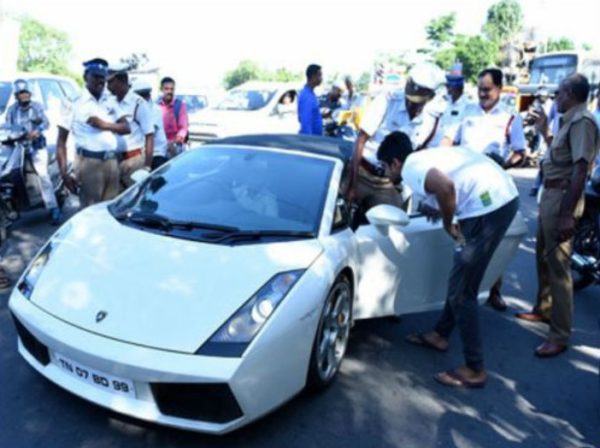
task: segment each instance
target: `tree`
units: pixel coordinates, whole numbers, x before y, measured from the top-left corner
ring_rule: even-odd
[[[454,29],[456,21],[456,13],[451,13],[449,14],[433,19],[427,24],[425,30],[426,30],[427,40],[431,43],[434,48],[439,48],[448,43],[451,43],[454,37]]]
[[[303,79],[303,74],[299,73],[292,72],[287,69],[282,67],[276,70],[272,73],[265,72],[265,77],[267,81],[286,82],[299,81]]]
[[[559,51],[573,50],[576,48],[574,42],[570,39],[566,37],[562,37],[555,39],[548,39],[546,47],[546,52]]]
[[[358,91],[367,91],[372,78],[370,72],[363,72],[358,79],[355,84],[355,89]]]
[[[455,60],[461,61],[463,65],[463,74],[468,81],[475,82],[480,71],[494,64],[498,56],[498,48],[496,44],[479,35],[477,36],[458,36],[455,42],[455,48],[456,56]]]
[[[515,0],[503,0],[493,5],[488,9],[486,22],[483,28],[484,33],[492,40],[496,42],[498,46],[503,46],[514,39],[517,34],[522,30],[523,22],[523,14],[519,3]]]
[[[149,59],[146,53],[133,53],[126,57],[120,58],[120,62],[128,65],[130,70],[138,70],[149,64]]]
[[[35,71],[46,72],[54,74],[72,76],[68,68],[68,63],[72,50],[68,35],[64,32],[57,30],[31,18],[25,17],[22,21],[19,42],[19,50],[18,69],[27,72]]]
[[[589,43],[583,43],[582,45],[582,49],[585,51],[591,51],[593,50],[593,46]]]
[[[223,82],[224,86],[227,90],[231,89],[251,80],[259,80],[264,76],[263,72],[256,62],[249,60],[242,60],[235,69],[227,72]]]
[[[240,62],[236,68],[226,73],[223,83],[226,89],[230,89],[240,85],[248,81],[253,80],[280,82],[285,82],[298,81],[303,79],[303,75],[299,73],[293,72],[285,68],[279,68],[274,71],[269,71],[262,68],[255,62],[250,60],[245,60]]]

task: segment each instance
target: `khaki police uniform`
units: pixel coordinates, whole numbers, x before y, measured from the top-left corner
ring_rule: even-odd
[[[566,112],[561,119],[561,126],[543,160],[544,186],[540,201],[536,248],[536,254],[538,281],[538,294],[534,312],[550,319],[550,333],[548,339],[553,342],[566,344],[571,334],[573,306],[573,292],[570,261],[572,249],[572,239],[557,245],[559,217],[562,202],[569,185],[575,163],[584,160],[591,165],[597,153],[600,142],[600,132],[592,114],[587,111],[585,104],[581,104]],[[582,216],[584,204],[584,198],[582,194],[574,213],[576,219]]]
[[[119,192],[119,175],[116,151],[119,144],[119,136],[113,132],[98,129],[86,123],[92,117],[97,117],[105,121],[116,122],[125,116],[112,96],[104,94],[97,100],[87,89],[83,89],[82,95],[71,105],[65,103],[59,124],[59,127],[69,131],[74,137],[76,150],[75,175],[80,185],[79,197],[82,208],[116,197]]]
[[[145,148],[146,136],[154,134],[154,126],[152,114],[146,101],[140,96],[130,89],[120,102],[115,98],[118,103],[120,108],[125,114],[131,129],[131,132],[123,137],[118,148],[118,154],[121,188],[126,189],[135,182],[131,179],[131,174],[144,167],[145,157]]]
[[[396,131],[400,131],[408,135],[411,140],[414,149],[422,149],[428,146],[435,134],[439,118],[425,110],[419,115],[411,119],[406,106],[406,98],[404,92],[397,92],[377,97],[369,106],[361,122],[361,129],[371,137],[367,142],[364,149],[363,159],[359,168],[357,183],[355,188],[356,200],[366,210],[377,204],[390,204],[400,207],[402,203],[402,198],[395,186],[388,178],[383,176],[383,171],[376,156],[379,146],[388,134]]]

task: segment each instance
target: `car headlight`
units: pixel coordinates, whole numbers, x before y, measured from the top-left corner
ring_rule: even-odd
[[[22,277],[21,281],[17,285],[18,290],[28,299],[30,299],[36,284],[40,276],[50,257],[51,252],[56,249],[65,236],[69,232],[71,225],[67,223],[51,238],[41,251],[31,263]]]
[[[196,353],[201,355],[231,357],[240,357],[247,347],[304,272],[304,270],[296,270],[277,274],[263,286],[223,325],[211,337]]]

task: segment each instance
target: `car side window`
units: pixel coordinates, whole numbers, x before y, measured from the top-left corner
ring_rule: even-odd
[[[297,94],[295,90],[290,90],[281,95],[275,108],[275,113],[282,115],[283,114],[290,114],[296,112],[296,102]]]
[[[59,81],[59,83],[62,88],[64,94],[67,99],[72,102],[76,100],[80,95],[79,91],[75,85],[67,81]]]
[[[39,83],[39,80],[35,79],[29,79],[28,82],[30,90],[31,88],[32,100],[40,103],[46,107],[45,99],[43,97]]]
[[[60,110],[62,103],[65,98],[64,94],[57,81],[50,79],[40,79],[39,82],[43,99],[47,109],[50,110]]]

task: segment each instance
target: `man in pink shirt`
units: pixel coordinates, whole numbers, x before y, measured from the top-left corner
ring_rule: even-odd
[[[167,158],[171,158],[177,155],[183,151],[188,138],[188,117],[186,105],[182,100],[175,98],[175,80],[170,77],[166,77],[161,80],[161,89],[163,96],[159,99],[158,103],[162,111],[163,117],[164,128],[168,143],[167,150]],[[166,158],[163,163],[167,160]]]

